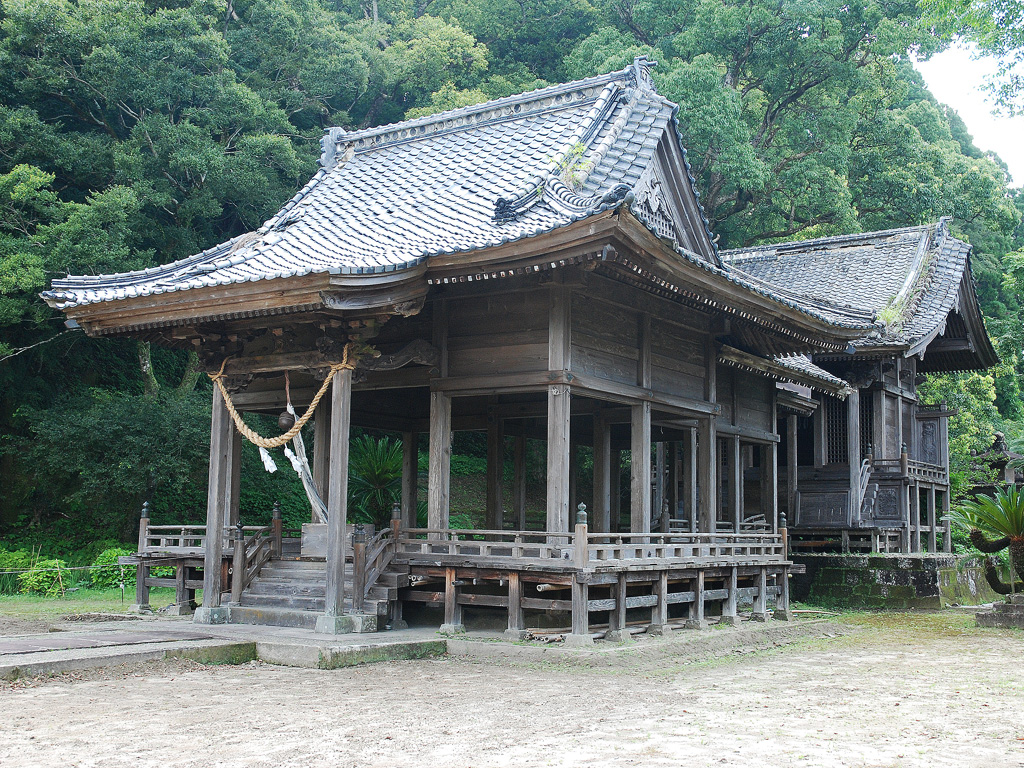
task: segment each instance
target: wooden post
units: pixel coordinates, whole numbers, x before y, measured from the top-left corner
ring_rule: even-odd
[[[593,485],[594,493],[593,502],[594,530],[607,533],[612,530],[611,505],[612,498],[611,431],[610,425],[598,411],[594,416],[593,443]]]
[[[569,528],[570,418],[570,390],[568,386],[560,385],[553,385],[548,387],[547,498],[547,510],[546,523],[548,532],[568,532]]]
[[[225,517],[227,512],[228,496],[235,443],[232,434],[234,426],[219,388],[215,386],[213,390],[211,425],[211,441],[208,486],[206,530],[204,553],[203,604],[197,611],[193,621],[197,623],[213,624],[227,622],[228,611],[220,605],[223,585],[223,569],[222,565]]]
[[[778,533],[779,525],[778,482],[778,444],[773,442],[762,446],[761,453],[761,509],[770,530]]]
[[[504,527],[503,506],[504,443],[503,425],[501,417],[494,413],[488,415],[487,432],[486,505],[486,528],[490,530],[500,530]]]
[[[678,518],[680,507],[680,488],[681,472],[680,443],[677,441],[672,441],[669,446],[669,507],[670,529],[671,527],[671,520]]]
[[[733,524],[733,531],[737,533],[741,532],[741,526],[743,518],[743,466],[740,437],[734,436],[729,440],[731,449],[728,458],[729,473],[730,477],[729,491]]]
[[[767,567],[762,566],[758,569],[757,582],[757,592],[754,603],[752,619],[759,621],[766,621],[769,617],[767,606]]]
[[[798,484],[798,456],[797,433],[798,422],[796,414],[789,414],[786,419],[787,429],[787,517],[796,523],[796,496]]]
[[[738,587],[738,568],[734,566],[730,568],[727,590],[729,594],[722,608],[722,623],[728,625],[734,626],[739,624],[739,619],[737,611]]]
[[[352,541],[353,551],[353,591],[352,604],[354,613],[359,614],[364,610],[366,579],[366,533],[362,523],[355,525]]]
[[[790,609],[790,595],[788,566],[775,579],[780,591],[776,599],[776,606],[774,614],[774,618],[778,620],[787,621],[792,620],[792,613]]]
[[[927,509],[928,531],[927,544],[929,552],[934,553],[937,551],[937,534],[938,522],[936,513],[937,509],[936,502],[936,493],[934,485],[928,487],[927,496]]]
[[[610,485],[611,489],[610,506],[610,526],[607,532],[620,532],[622,521],[621,522],[622,512],[621,508],[622,492],[621,472],[622,460],[622,451],[614,449],[611,452],[610,466]]]
[[[570,440],[569,451],[569,506],[570,510],[576,509],[578,503],[577,496],[578,477],[579,467],[579,446],[575,440]]]
[[[579,647],[593,645],[593,639],[589,633],[589,581],[590,577],[589,562],[587,513],[585,505],[581,503],[578,507],[573,540],[573,564],[576,569],[573,574],[571,593],[571,634],[565,638],[566,647]]]
[[[311,468],[314,484],[322,500],[326,503],[328,492],[327,480],[329,472],[330,449],[331,441],[330,431],[331,423],[330,404],[331,398],[325,397],[319,403],[314,413],[314,433],[313,458]],[[314,523],[319,522],[314,512],[311,519]]]
[[[272,553],[274,557],[280,558],[283,553],[283,525],[281,509],[279,501],[275,501],[272,510]]]
[[[850,501],[847,517],[847,526],[853,526],[860,520],[861,505],[860,486],[861,459],[860,454],[860,420],[859,389],[853,388],[847,398],[847,450],[849,462],[849,497]]]
[[[654,476],[654,482],[652,498],[652,511],[659,521],[659,529],[661,526],[661,520],[667,499],[666,490],[666,450],[664,441],[657,441],[655,445]]]
[[[522,606],[522,587],[519,571],[510,571],[508,578],[508,626],[505,632],[505,638],[513,640],[520,640],[525,639],[526,635],[524,616]]]
[[[943,551],[947,553],[952,553],[951,528],[951,520],[949,519],[950,509],[950,494],[948,488],[942,492],[943,529]]]
[[[402,436],[403,452],[401,518],[407,528],[417,528],[418,480],[418,434],[414,432],[403,432]]]
[[[631,533],[648,533],[651,529],[651,403],[646,401],[631,407],[631,482],[630,486],[631,512]]]
[[[526,495],[527,491],[526,478],[526,436],[519,435],[514,438],[513,459],[513,510],[515,517],[517,530],[526,530],[527,525],[526,514]]]
[[[174,611],[176,615],[183,615],[190,611],[191,598],[188,590],[186,586],[187,573],[188,567],[184,565],[180,564],[175,567],[175,607]]]
[[[657,601],[652,610],[651,624],[648,628],[648,634],[657,635],[663,635],[669,631],[668,624],[668,571],[660,571],[653,585]]]
[[[150,589],[146,582],[149,576],[150,569],[148,565],[141,563],[136,566],[136,584],[135,603],[130,607],[133,612],[145,613],[151,610],[149,603]],[[146,550],[147,537],[150,518],[150,504],[147,500],[142,506],[140,516],[137,553],[142,557]]]
[[[920,489],[918,485],[910,485],[910,496],[911,502],[910,509],[911,517],[910,540],[910,552],[920,552]]]
[[[610,612],[609,621],[609,628],[605,639],[610,642],[626,642],[632,639],[627,627],[626,620],[627,579],[625,570],[617,573],[616,585],[614,589],[615,601],[615,608]]]
[[[429,463],[428,472],[428,527],[432,529],[449,529],[451,440],[451,399],[445,392],[431,392],[430,403]]]
[[[352,620],[344,621],[345,582],[347,507],[349,448],[349,439],[351,420],[352,373],[350,369],[342,369],[335,374],[331,390],[331,439],[327,504],[328,510],[327,535],[325,613],[317,620],[316,631],[329,634],[336,634],[353,630]]]
[[[689,616],[685,624],[686,628],[702,630],[708,628],[708,624],[705,617],[705,573],[702,568],[697,570],[696,576],[693,580],[694,588],[694,601],[691,605]]]
[[[684,456],[684,468],[683,472],[684,484],[684,497],[690,533],[698,532],[699,525],[698,520],[699,514],[698,491],[698,430],[694,428],[689,430],[689,438]]]
[[[698,423],[698,466],[699,501],[698,531],[706,533],[715,532],[717,525],[718,494],[717,489],[717,441],[715,416],[708,416],[700,419]]]
[[[240,518],[240,489],[242,434],[236,429],[231,429],[231,448],[230,469],[228,477],[228,483],[225,489],[226,505],[227,514],[226,525],[233,526],[237,524]]]
[[[439,631],[443,634],[460,634],[465,632],[462,614],[462,607],[458,602],[458,588],[456,576],[456,569],[448,566],[445,570],[445,579],[444,622]]]
[[[246,558],[243,526],[240,521],[234,526],[232,571],[231,580],[231,603],[239,606],[244,585]]]

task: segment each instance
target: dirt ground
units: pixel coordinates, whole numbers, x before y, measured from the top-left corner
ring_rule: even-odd
[[[443,768],[506,766],[935,766],[980,767],[1024,766],[1024,633],[973,629],[969,617],[902,616],[850,619],[860,629],[852,634],[700,663],[642,663],[611,670],[549,665],[523,666],[448,658],[429,661],[385,663],[336,671],[318,671],[253,664],[240,667],[205,667],[182,663],[164,663],[8,684],[0,688],[0,766],[25,766],[332,766]]]

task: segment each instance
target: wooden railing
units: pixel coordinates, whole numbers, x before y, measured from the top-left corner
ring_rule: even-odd
[[[244,590],[258,574],[261,568],[275,553],[278,539],[274,534],[274,526],[258,527],[244,527],[239,525],[234,529],[232,574],[231,585],[231,602],[238,603]],[[246,531],[252,532],[249,536],[245,536]]]
[[[405,529],[400,532],[395,548],[396,555],[411,562],[448,557],[471,561],[503,563],[514,561],[550,566],[559,561],[582,568],[671,561],[682,563],[705,564],[709,562],[778,562],[784,559],[782,537],[776,534],[762,533],[651,533],[623,534],[589,533],[585,526],[577,526],[576,532],[491,531],[460,529]]]
[[[875,459],[873,465],[876,470],[901,474],[907,477],[924,481],[942,484],[948,484],[948,472],[944,466],[907,459]]]

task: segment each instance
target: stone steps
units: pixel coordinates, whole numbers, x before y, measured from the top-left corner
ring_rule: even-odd
[[[1024,594],[1009,595],[1006,602],[995,603],[990,611],[981,611],[976,614],[976,620],[979,627],[1009,628],[1015,628],[1024,629]]]

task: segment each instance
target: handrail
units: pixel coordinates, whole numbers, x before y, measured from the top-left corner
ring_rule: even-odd
[[[377,532],[366,544],[363,587],[364,597],[376,583],[382,573],[387,569],[395,555],[395,541],[390,528],[384,528]]]
[[[239,525],[235,530],[231,587],[231,602],[236,603],[240,602],[242,593],[257,575],[264,564],[272,557],[275,547],[274,526],[256,527],[248,527],[252,535],[247,538],[243,537],[247,528]]]
[[[589,533],[585,526],[577,526],[577,532],[520,531],[488,531],[461,529],[404,529],[395,543],[396,554],[414,561],[418,559],[434,559],[438,556],[456,556],[468,560],[489,558],[502,562],[511,560],[541,562],[551,565],[551,560],[582,561],[582,567],[613,565],[618,561],[650,560],[692,562],[713,559],[735,561],[779,561],[784,558],[781,535],[773,533],[678,533]]]

